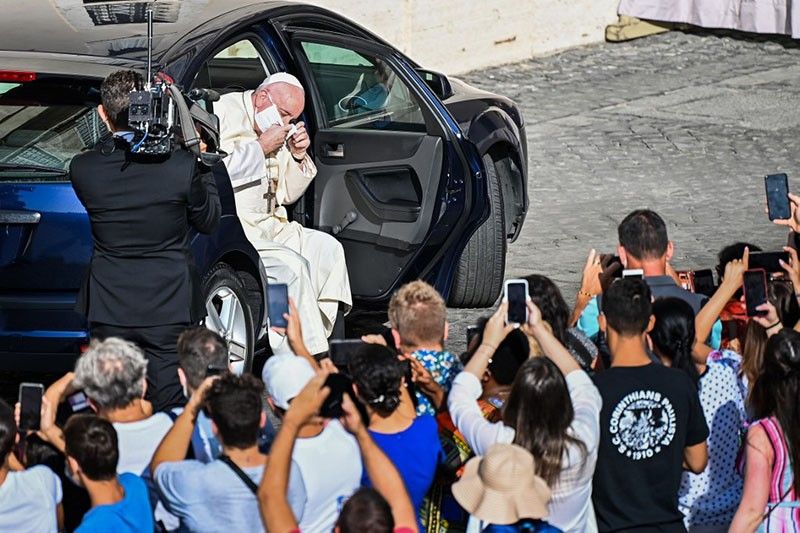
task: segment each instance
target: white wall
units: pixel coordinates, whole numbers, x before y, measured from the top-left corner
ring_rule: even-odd
[[[305,0],[337,12],[361,24],[402,50],[410,57],[425,67],[451,74],[464,72],[483,67],[517,61],[569,47],[603,41],[605,26],[616,20],[617,0]]]

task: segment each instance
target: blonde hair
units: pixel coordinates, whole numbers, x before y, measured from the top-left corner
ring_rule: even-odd
[[[389,320],[393,329],[397,330],[402,344],[408,349],[427,344],[443,344],[444,340],[446,320],[446,305],[444,300],[434,287],[425,282],[418,280],[402,286],[392,297],[389,305],[388,314]]]

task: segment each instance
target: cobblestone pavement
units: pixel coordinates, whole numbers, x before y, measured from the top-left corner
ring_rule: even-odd
[[[791,189],[800,190],[800,137],[796,134],[800,120],[800,49],[788,41],[775,41],[722,34],[673,32],[622,44],[609,43],[569,50],[555,55],[471,73],[463,77],[473,85],[513,98],[522,108],[527,125],[529,153],[529,191],[531,203],[525,226],[517,242],[509,247],[507,278],[538,272],[553,277],[571,303],[578,288],[582,265],[590,248],[609,253],[616,247],[616,225],[631,209],[646,207],[656,210],[666,219],[676,252],[673,262],[677,268],[700,268],[714,265],[716,252],[725,245],[740,240],[752,241],[766,249],[778,249],[785,240],[785,231],[771,224],[764,213],[763,175],[779,171],[789,173]],[[450,310],[452,350],[462,350],[465,327],[488,310]]]

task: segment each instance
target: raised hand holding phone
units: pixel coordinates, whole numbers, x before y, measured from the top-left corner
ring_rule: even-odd
[[[788,184],[788,178],[785,173],[769,175],[764,178],[768,212],[769,219],[774,221],[791,219],[793,214],[793,210],[790,204]]]
[[[43,384],[35,383],[21,383],[19,387],[19,396],[20,412],[19,429],[22,431],[37,431],[41,429],[41,417],[44,388]]]
[[[746,313],[748,317],[757,317],[766,313],[758,308],[768,302],[767,295],[767,291],[766,272],[761,269],[751,269],[744,272],[744,295],[746,306]]]
[[[527,280],[521,279],[512,279],[506,281],[504,285],[504,297],[503,301],[507,304],[506,324],[518,327],[527,322],[528,316],[527,302],[529,297]]]

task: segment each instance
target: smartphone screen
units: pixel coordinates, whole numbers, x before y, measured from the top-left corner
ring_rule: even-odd
[[[527,283],[523,281],[511,281],[506,284],[506,300],[508,304],[507,319],[507,324],[524,324],[527,320],[527,300],[528,292]]]
[[[769,217],[770,220],[783,219],[789,219],[791,215],[790,205],[788,197],[788,179],[785,173],[777,174],[765,176],[765,184]]]
[[[709,297],[713,295],[716,289],[714,281],[713,272],[709,269],[695,271],[693,278],[694,292],[698,294],[702,294]]]
[[[320,415],[325,418],[340,418],[344,413],[342,407],[343,397],[345,393],[351,393],[352,389],[352,382],[350,378],[340,373],[333,373],[328,375],[325,382],[325,386],[330,388],[330,393],[325,399],[320,409]]]
[[[639,269],[627,269],[622,271],[622,278],[628,278],[643,279],[644,275],[643,270]]]
[[[21,383],[19,389],[20,415],[20,422],[19,429],[24,431],[31,430],[36,431],[40,429],[40,425],[42,401],[44,388],[42,384],[32,383]]]
[[[788,252],[779,251],[781,252],[751,252],[749,260],[749,268],[754,269],[762,269],[769,273],[784,272],[784,271],[780,264],[781,259],[784,263],[789,264],[790,256]]]
[[[365,343],[359,339],[331,339],[329,346],[329,353],[331,360],[340,372],[344,374],[348,374],[348,366],[351,359],[358,349],[362,347]]]
[[[289,313],[288,298],[288,288],[286,284],[268,284],[268,314],[271,327],[275,327],[284,328],[288,325],[286,319],[282,316]]]
[[[756,308],[767,302],[767,297],[766,274],[763,269],[747,270],[744,275],[744,291],[747,316],[751,317],[763,315],[763,311],[757,311]]]
[[[74,413],[89,410],[90,406],[87,398],[83,392],[78,392],[71,395],[67,398],[71,408]]]
[[[479,328],[475,325],[471,325],[466,328],[466,339],[467,347],[469,347],[474,339],[479,333]]]

